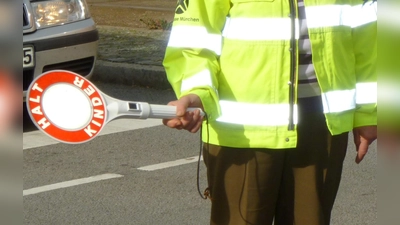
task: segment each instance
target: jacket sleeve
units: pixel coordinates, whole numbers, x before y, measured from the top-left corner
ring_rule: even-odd
[[[354,116],[354,127],[357,127],[371,125],[377,125],[377,64],[377,15],[376,11],[377,9],[376,2],[369,1],[364,4],[362,0],[355,0],[353,7],[353,43],[355,55],[356,93],[356,110]]]
[[[178,99],[183,96],[189,94],[195,94],[199,96],[202,102],[204,109],[208,115],[210,120],[215,120],[220,113],[218,91],[218,81],[217,77],[220,70],[219,61],[222,45],[222,31],[230,5],[229,0],[178,0],[174,20],[163,63],[169,81]]]

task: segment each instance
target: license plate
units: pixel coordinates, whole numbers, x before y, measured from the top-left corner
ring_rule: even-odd
[[[23,47],[23,68],[30,68],[35,66],[34,54],[34,50],[33,46],[27,46]]]

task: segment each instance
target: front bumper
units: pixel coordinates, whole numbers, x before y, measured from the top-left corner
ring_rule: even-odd
[[[34,50],[34,56],[35,66],[30,68],[24,68],[23,75],[23,90],[24,102],[26,95],[26,91],[33,79],[41,74],[50,70],[59,69],[68,70],[79,74],[89,79],[92,75],[97,55],[97,49],[99,36],[93,20],[91,19],[86,20],[60,26],[38,30],[33,33],[23,35],[23,46],[33,46]]]

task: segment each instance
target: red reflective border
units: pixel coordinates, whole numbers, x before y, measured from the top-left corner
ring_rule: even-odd
[[[29,114],[32,120],[38,128],[56,140],[67,143],[80,143],[88,141],[98,135],[106,123],[107,113],[105,102],[99,90],[89,81],[83,77],[75,73],[68,71],[56,70],[44,73],[35,79],[30,86],[27,92],[26,102]],[[89,123],[83,129],[72,131],[62,129],[52,124],[46,115],[43,113],[41,101],[43,94],[47,88],[57,83],[69,83],[81,89],[90,98],[93,112],[98,112],[93,114]],[[96,105],[93,104],[94,98],[96,101]],[[86,93],[90,91],[90,95]],[[40,111],[42,115],[38,114]]]

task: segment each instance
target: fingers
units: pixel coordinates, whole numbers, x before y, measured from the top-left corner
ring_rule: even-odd
[[[176,115],[177,117],[181,117],[185,116],[187,109],[189,105],[189,102],[182,100],[181,101],[177,101],[175,102],[176,110]]]
[[[191,112],[184,112],[186,113],[182,116],[171,119],[163,119],[163,124],[171,128],[180,129],[178,130],[184,129],[190,131],[188,132],[196,133],[200,128],[202,124],[203,118],[200,114],[200,110],[196,110]]]
[[[179,118],[176,118],[172,119],[164,119],[162,120],[163,124],[171,128],[182,129],[182,123]]]
[[[355,161],[358,165],[361,161],[362,161],[364,157],[367,153],[368,151],[369,143],[366,141],[361,141],[357,147],[356,145],[357,149],[357,153]]]
[[[184,125],[184,129],[190,131],[188,132],[196,133],[200,128],[202,124],[203,118],[204,117],[200,116],[200,112],[199,110],[195,110],[194,112],[187,113],[188,117],[189,117],[190,121],[185,127]]]
[[[177,108],[177,116],[180,117],[185,115],[187,110],[189,107],[202,108],[202,104],[200,99],[197,95],[191,94],[190,94],[180,98],[179,100],[171,102],[170,104],[172,104],[176,106]]]
[[[377,137],[377,127],[375,126],[363,126],[365,127],[360,127],[353,129],[354,142],[356,146],[357,154],[355,160],[355,161],[358,165],[363,159],[366,154],[367,154],[369,146]]]
[[[163,124],[171,128],[188,130],[189,132],[196,133],[200,128],[202,124],[203,118],[200,114],[200,110],[196,110],[188,112],[187,109],[190,107],[200,108],[202,109],[203,107],[200,100],[199,96],[192,94],[190,94],[182,97],[178,100],[167,103],[170,105],[176,106],[176,118],[170,119],[163,119]]]

